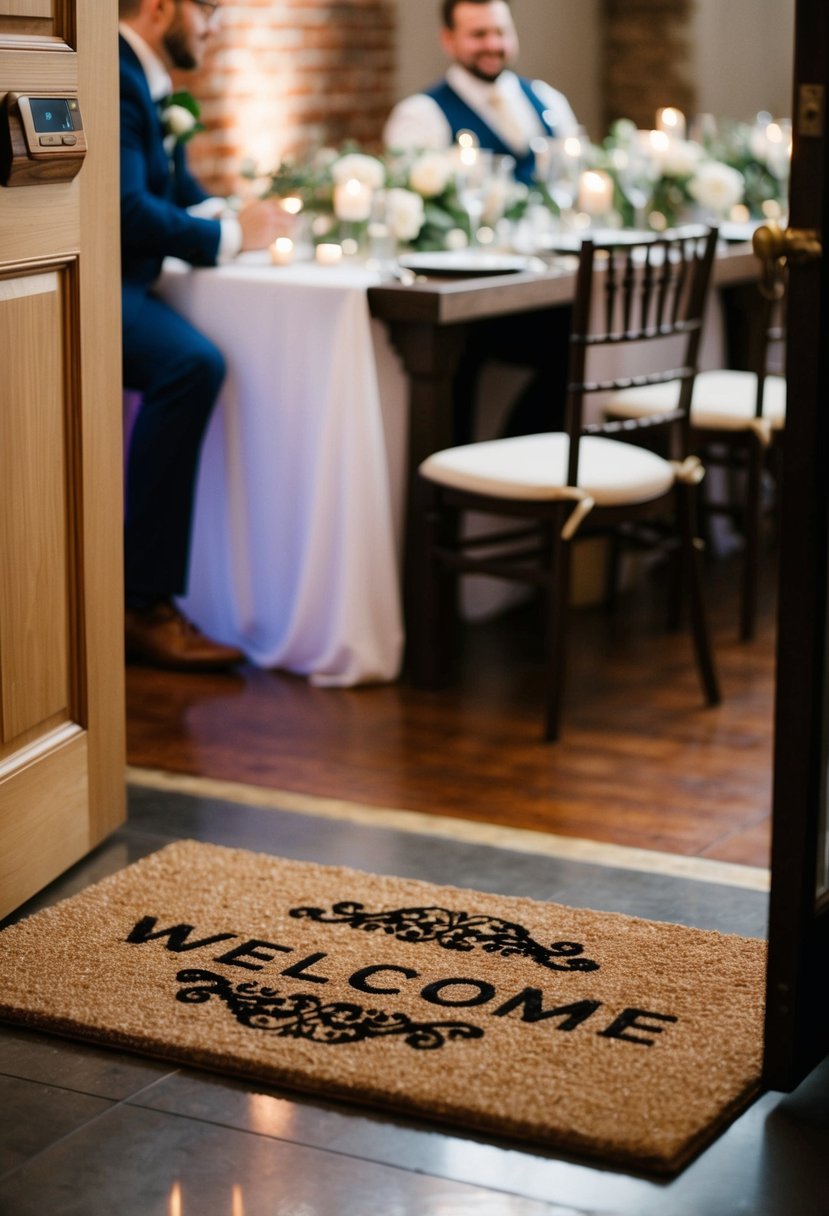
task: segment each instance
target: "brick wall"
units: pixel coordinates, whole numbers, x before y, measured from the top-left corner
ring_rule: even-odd
[[[322,0],[223,0],[221,17],[206,60],[198,73],[179,73],[177,87],[188,88],[200,102],[206,130],[194,138],[190,147],[190,163],[208,188],[225,194],[240,188],[239,171],[244,157],[252,157],[263,171],[275,167],[282,156],[309,152],[323,145],[337,145],[350,138],[367,148],[379,145],[382,126],[393,101],[395,21],[395,0],[350,0],[339,4]]]
[[[693,82],[691,47],[691,22],[694,0],[603,0],[601,9],[605,126],[619,117],[631,118],[641,128],[653,127],[656,109],[667,105],[677,107],[691,117],[696,111],[696,90]]]

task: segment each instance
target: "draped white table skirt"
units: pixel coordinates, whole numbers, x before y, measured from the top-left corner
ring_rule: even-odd
[[[400,580],[408,415],[406,378],[381,323],[370,318],[365,291],[378,277],[363,266],[342,264],[327,269],[310,262],[275,268],[262,253],[219,268],[194,271],[180,262],[166,262],[159,293],[220,347],[229,366],[225,385],[205,438],[197,489],[188,593],[181,608],[209,635],[240,648],[255,665],[301,673],[320,686],[345,686],[394,680],[399,673],[403,644]],[[483,377],[478,439],[496,435],[525,372],[492,365]],[[515,593],[490,579],[464,580],[463,614],[475,618],[501,611]],[[715,292],[707,320],[701,366],[722,366],[722,321]],[[600,415],[601,402],[594,396],[589,406],[590,417]]]
[[[255,665],[307,674],[316,685],[345,686],[397,678],[403,643],[399,569],[406,426],[406,381],[381,324],[370,319],[365,290],[377,277],[363,267],[273,266],[260,254],[225,267],[194,271],[179,263],[166,263],[159,294],[221,348],[228,364],[227,378],[204,441],[197,488],[188,593],[180,606],[203,631],[223,642],[240,647]]]

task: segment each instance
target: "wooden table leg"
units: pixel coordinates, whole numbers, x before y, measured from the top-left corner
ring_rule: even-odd
[[[415,565],[417,494],[417,468],[430,453],[451,445],[453,421],[453,380],[464,346],[469,326],[463,325],[440,326],[427,323],[389,322],[391,341],[401,358],[409,380],[409,410],[404,527],[403,600],[404,620],[407,630],[417,608]]]

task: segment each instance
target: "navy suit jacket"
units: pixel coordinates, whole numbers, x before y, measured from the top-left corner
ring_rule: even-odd
[[[205,199],[208,195],[188,170],[183,145],[177,144],[171,158],[164,146],[162,127],[157,108],[151,98],[144,70],[129,44],[119,36],[120,96],[120,195],[123,299],[125,323],[150,284],[158,277],[164,256],[177,257],[197,266],[215,265],[222,233],[220,221],[191,217],[185,209]]]

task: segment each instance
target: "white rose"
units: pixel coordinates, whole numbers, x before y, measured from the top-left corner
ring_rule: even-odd
[[[331,166],[331,173],[335,184],[341,184],[351,179],[355,179],[375,190],[383,186],[385,179],[385,169],[381,161],[374,157],[359,153],[350,153],[333,162]]]
[[[196,124],[196,118],[188,109],[180,105],[175,104],[168,107],[164,112],[163,118],[168,133],[179,139],[189,133]]]
[[[428,152],[418,157],[411,166],[409,177],[409,184],[413,190],[425,198],[437,197],[443,193],[449,181],[452,171],[452,167],[448,157],[437,152]]]
[[[636,124],[630,119],[623,118],[618,120],[613,124],[612,131],[616,139],[625,144],[629,144],[635,142],[637,129]]]
[[[418,236],[423,225],[425,214],[424,202],[421,196],[411,191],[399,188],[393,188],[386,193],[386,212],[388,224],[395,238],[401,241],[412,241]]]
[[[765,126],[757,125],[752,128],[749,138],[749,149],[754,158],[762,163],[765,162],[768,148],[768,141]]]
[[[699,144],[685,140],[671,140],[660,160],[663,173],[669,176],[684,177],[692,175],[696,169],[703,155],[703,150]]]
[[[744,181],[742,176],[737,170],[718,162],[711,161],[701,164],[688,185],[689,194],[703,206],[721,214],[725,214],[742,199],[744,191]]]

